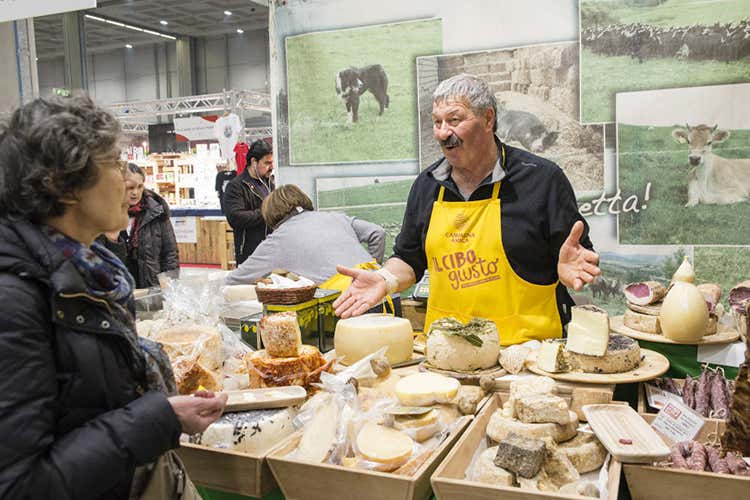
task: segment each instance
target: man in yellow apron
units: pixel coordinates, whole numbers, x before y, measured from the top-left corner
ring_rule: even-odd
[[[359,315],[381,301],[383,295],[408,288],[428,269],[430,274],[430,288],[425,325],[441,317],[450,316],[466,321],[473,317],[486,317],[497,323],[501,344],[508,345],[528,340],[560,337],[572,303],[565,287],[579,290],[599,273],[598,258],[588,237],[588,228],[578,210],[572,187],[558,165],[525,151],[505,145],[496,137],[496,103],[494,95],[485,82],[465,73],[441,82],[434,94],[433,110],[434,134],[445,156],[419,175],[410,192],[401,231],[394,246],[394,254],[380,270],[373,271],[338,267],[339,273],[353,277],[352,284],[333,305],[340,317]]]

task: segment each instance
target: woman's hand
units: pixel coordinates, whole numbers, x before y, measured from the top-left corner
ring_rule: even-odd
[[[223,393],[215,394],[209,391],[198,391],[193,396],[183,395],[170,397],[168,400],[172,407],[182,427],[182,432],[190,435],[203,432],[209,425],[218,419],[221,415],[227,400],[227,394]]]
[[[352,282],[348,289],[333,303],[335,314],[342,318],[361,315],[382,301],[386,294],[386,283],[382,276],[372,271],[348,268],[343,266],[337,266],[337,270],[340,274],[352,277]]]

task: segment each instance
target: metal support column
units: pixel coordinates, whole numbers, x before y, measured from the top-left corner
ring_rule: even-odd
[[[179,37],[176,42],[177,73],[178,83],[178,91],[180,96],[190,96],[194,95],[195,85],[195,71],[193,61],[193,39],[190,37]]]
[[[0,113],[9,112],[17,107],[38,97],[39,93],[34,35],[33,18],[0,23],[0,67],[7,69],[0,74]]]
[[[65,69],[65,84],[67,88],[71,90],[79,89],[88,90],[86,47],[85,24],[84,12],[80,11],[75,12],[68,12],[63,14],[63,34]]]

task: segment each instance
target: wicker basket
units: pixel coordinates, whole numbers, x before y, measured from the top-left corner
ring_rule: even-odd
[[[309,301],[314,297],[318,285],[311,285],[306,287],[294,288],[272,288],[256,287],[257,300],[264,304],[283,305],[291,305]]]

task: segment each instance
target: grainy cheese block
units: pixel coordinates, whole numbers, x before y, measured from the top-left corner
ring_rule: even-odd
[[[296,312],[292,311],[287,311],[262,317],[258,325],[258,329],[262,339],[263,346],[268,354],[273,357],[295,357],[299,355],[301,344],[301,333],[298,322]]]
[[[414,442],[409,436],[394,429],[371,423],[366,423],[357,434],[356,442],[357,450],[363,459],[386,466],[382,470],[394,470],[407,462],[414,449]]]
[[[558,487],[552,483],[545,473],[544,469],[541,469],[537,475],[532,478],[517,477],[516,479],[520,488],[538,491],[542,491],[553,492],[558,491]]]
[[[567,336],[566,351],[593,356],[603,356],[607,350],[610,330],[609,325],[609,318],[607,312],[602,309],[592,305],[583,305],[571,307],[571,320],[567,327]]]
[[[563,398],[553,395],[537,395],[525,395],[517,399],[515,405],[515,410],[517,418],[522,422],[529,423],[555,423],[563,425],[568,424],[571,418],[571,413],[566,402]]]
[[[558,445],[558,451],[568,457],[568,458],[579,473],[582,474],[599,469],[603,464],[607,455],[607,451],[601,444],[594,434],[580,432],[571,440]]]
[[[522,396],[540,394],[552,394],[555,389],[555,383],[553,379],[545,376],[530,376],[511,381],[508,401],[502,406],[509,411],[508,416],[515,417],[515,401]]]
[[[563,425],[552,423],[524,423],[515,419],[509,418],[503,415],[502,411],[498,409],[490,418],[486,431],[488,436],[495,442],[499,442],[511,433],[515,433],[523,437],[539,439],[550,438],[556,442],[562,442],[571,439],[576,435],[577,419],[574,413],[570,411],[570,423]]]
[[[172,363],[173,371],[179,394],[188,395],[193,394],[201,387],[210,391],[219,391],[223,389],[222,378],[219,373],[213,371],[205,367],[194,359],[182,357]]]
[[[550,481],[555,485],[560,487],[571,482],[579,481],[580,475],[566,455],[554,447],[547,447],[545,460],[543,467],[546,474]]]
[[[494,459],[497,454],[498,446],[489,448],[480,454],[468,476],[469,480],[500,486],[512,486],[514,483],[514,474],[499,467],[494,464]]]
[[[307,345],[302,345],[300,349],[300,355],[296,357],[280,358],[271,357],[265,350],[255,351],[246,355],[245,360],[247,364],[250,388],[279,387],[279,386],[298,385],[309,389],[312,383],[319,382],[321,371],[331,371],[332,363],[327,363],[317,348]]]
[[[576,369],[588,373],[620,373],[632,370],[639,366],[641,357],[639,343],[635,340],[624,335],[612,334],[611,333],[607,353],[603,356],[592,356],[570,352],[568,352],[566,357],[572,369]]]
[[[181,326],[164,329],[158,332],[156,339],[163,347],[172,362],[181,357],[197,359],[200,364],[210,370],[217,370],[221,367],[223,359],[223,343],[221,335],[215,328],[207,326],[190,325],[192,326]]]
[[[573,390],[572,395],[570,409],[576,413],[579,421],[587,421],[586,417],[583,412],[583,406],[590,404],[609,404],[612,400],[612,392],[602,389],[578,388],[578,387]]]
[[[561,372],[566,370],[566,366],[563,349],[564,345],[562,342],[553,340],[544,340],[537,355],[537,366],[546,372],[553,373]]]
[[[336,435],[338,423],[338,409],[332,398],[328,398],[328,402],[320,406],[313,417],[306,425],[295,455],[296,459],[319,463],[326,460],[334,446],[336,441]]]
[[[374,352],[383,347],[387,347],[386,356],[391,365],[411,359],[413,351],[413,331],[409,320],[388,315],[380,314],[366,314],[361,316],[339,320],[336,325],[334,337],[334,346],[337,356],[343,356],[342,364],[349,365]]]
[[[531,478],[538,474],[542,466],[546,449],[544,441],[527,438],[512,433],[498,443],[498,450],[494,462],[495,465],[525,478]]]
[[[623,322],[625,326],[641,332],[656,334],[661,334],[661,329],[659,316],[642,314],[626,308],[624,315]]]
[[[449,377],[429,372],[422,372],[409,375],[399,380],[395,387],[396,395],[402,405],[407,406],[428,406],[438,403],[446,403],[451,401],[459,393],[460,383],[456,379]]]
[[[290,408],[282,409],[258,410],[243,412],[226,413],[213,423],[201,434],[190,436],[188,441],[195,444],[233,450],[255,455],[263,455],[282,440],[294,432],[293,419],[296,413]]]

